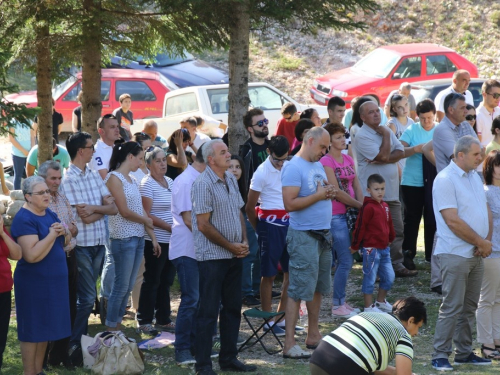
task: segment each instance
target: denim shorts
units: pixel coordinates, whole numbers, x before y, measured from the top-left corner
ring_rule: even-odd
[[[282,272],[289,272],[289,257],[286,240],[288,230],[288,226],[277,225],[259,220],[257,224],[257,232],[260,251],[261,273],[262,277],[274,277],[278,272],[278,263],[281,264]]]
[[[331,287],[332,237],[330,231],[326,230],[324,234],[325,238],[321,240],[312,236],[306,231],[300,231],[289,227],[287,235],[287,247],[290,258],[289,263],[289,279],[288,296],[294,300],[312,301],[315,293],[327,294],[331,293]]]
[[[395,279],[395,275],[390,256],[390,246],[384,249],[368,248],[361,248],[363,259],[363,275],[362,292],[365,294],[373,294],[377,273],[380,278],[379,288],[388,291],[391,289]]]

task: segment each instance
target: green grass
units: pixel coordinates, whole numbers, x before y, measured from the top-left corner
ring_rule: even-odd
[[[439,296],[429,291],[430,275],[430,266],[424,262],[423,247],[423,236],[421,231],[418,242],[418,249],[416,264],[419,274],[417,278],[397,279],[388,296],[390,302],[410,295],[414,295],[426,303],[428,315],[428,324],[422,327],[418,336],[414,338],[415,354],[413,372],[418,375],[437,374],[430,366],[430,360],[433,349],[432,345],[436,319],[441,301]],[[259,367],[256,374],[265,375],[302,375],[309,374],[308,363],[304,360],[295,361],[283,359],[280,353],[271,357],[265,353],[260,346],[256,345],[252,348],[241,353],[240,358]],[[145,352],[146,360],[146,367],[145,374],[162,374],[183,375],[194,374],[194,367],[177,367],[174,361],[174,347],[168,347]],[[12,317],[4,359],[3,374],[15,375],[22,374],[22,366],[16,330],[16,320]],[[362,296],[360,289],[362,278],[361,264],[357,263],[353,266],[347,289],[347,300],[358,307],[362,307]],[[328,312],[330,308],[330,297],[325,297],[325,302],[322,306],[322,313],[325,318],[320,323],[320,330],[325,334],[335,329],[343,321],[339,320],[333,320]],[[461,366],[453,374],[498,374],[500,370],[500,365],[496,363],[479,369],[472,366]],[[134,331],[134,320],[129,318],[124,320],[126,335],[134,338],[139,342],[147,337],[142,338]],[[88,374],[91,372],[81,369],[70,371],[60,368],[55,368],[45,373],[49,375],[62,374]],[[104,330],[99,320],[92,315],[89,324],[90,336]],[[174,305],[178,301],[179,289],[177,282],[172,289],[172,299]],[[299,344],[304,347],[305,333],[296,337]],[[249,330],[246,323],[242,321],[241,329],[248,334]],[[214,361],[214,371],[218,371],[217,361]],[[479,348],[478,344],[474,341],[474,347]]]

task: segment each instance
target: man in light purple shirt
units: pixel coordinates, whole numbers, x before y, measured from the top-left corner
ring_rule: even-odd
[[[176,268],[181,290],[181,299],[176,324],[175,359],[178,365],[196,363],[190,352],[190,348],[194,346],[194,331],[196,314],[199,295],[199,284],[198,263],[196,259],[191,223],[191,211],[192,207],[191,196],[191,188],[195,180],[206,169],[202,154],[203,144],[197,151],[196,157],[192,165],[188,165],[187,169],[175,179],[172,190],[172,214],[173,218],[172,233],[170,240],[169,258]]]

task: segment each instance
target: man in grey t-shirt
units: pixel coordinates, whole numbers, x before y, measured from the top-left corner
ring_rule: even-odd
[[[384,177],[386,184],[385,202],[389,205],[396,234],[396,238],[391,245],[391,260],[397,277],[408,277],[417,275],[417,271],[407,269],[403,264],[404,257],[402,252],[403,234],[404,230],[399,193],[399,176],[397,162],[404,157],[404,148],[391,130],[384,126],[380,126],[380,113],[377,105],[372,102],[365,102],[360,107],[360,116],[364,123],[353,142],[355,152],[358,163],[358,177],[365,195],[368,196],[367,187],[367,181],[369,176],[376,173]]]

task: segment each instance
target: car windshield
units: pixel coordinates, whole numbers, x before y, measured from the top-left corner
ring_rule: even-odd
[[[66,90],[76,82],[77,78],[73,76],[72,76],[65,81],[54,88],[52,90],[52,96],[54,100],[58,100],[61,95],[66,92]]]
[[[401,56],[397,55],[390,51],[385,49],[377,49],[372,52],[366,56],[354,65],[352,69],[356,71],[364,74],[369,76],[382,78],[387,77],[398,61]]]

